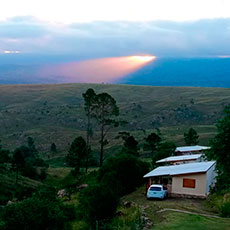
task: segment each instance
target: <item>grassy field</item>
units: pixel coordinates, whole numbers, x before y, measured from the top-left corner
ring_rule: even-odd
[[[221,219],[204,217],[197,215],[188,214],[180,213],[165,213],[164,220],[162,223],[159,223],[155,225],[153,229],[158,230],[221,230],[229,230],[230,228],[230,220],[228,219]]]
[[[142,187],[123,198],[123,201],[128,201],[133,202],[145,212],[147,216],[153,223],[152,229],[161,230],[210,230],[220,230],[218,229],[229,230],[230,228],[230,219],[228,218],[205,217],[198,214],[204,214],[216,216],[219,215],[215,212],[212,211],[208,205],[206,200],[194,199],[170,198],[163,200],[147,200],[145,196],[145,189],[146,188]],[[197,214],[192,214],[182,213],[170,211],[159,212],[159,211],[167,208],[174,209],[191,212]]]
[[[43,158],[61,166],[62,159],[74,138],[79,135],[85,135],[86,126],[82,93],[91,87],[98,93],[103,92],[107,92],[115,98],[120,108],[121,118],[127,120],[129,124],[111,131],[109,139],[113,139],[106,148],[106,152],[113,153],[117,152],[119,148],[115,147],[121,144],[121,140],[113,140],[119,130],[129,130],[140,141],[149,133],[159,127],[164,139],[175,141],[177,145],[183,145],[183,134],[190,127],[194,127],[198,132],[200,136],[200,144],[208,144],[210,138],[214,136],[216,131],[214,123],[223,115],[224,106],[228,104],[230,100],[230,89],[220,88],[170,87],[159,87],[143,86],[95,84],[58,84],[54,85],[0,85],[0,138],[5,148],[13,149],[21,144],[25,144],[28,136],[32,136],[38,149],[41,153]],[[98,138],[97,125],[94,130],[93,143],[96,154],[98,151]],[[54,142],[59,150],[57,155],[50,153],[50,145]]]

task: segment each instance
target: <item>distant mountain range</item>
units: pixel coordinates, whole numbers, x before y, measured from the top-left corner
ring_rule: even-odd
[[[230,58],[157,58],[154,62],[135,72],[125,77],[117,83],[140,85],[169,86],[189,86],[212,87],[230,87]]]
[[[108,83],[123,84],[143,85],[162,86],[187,86],[210,87],[230,87],[230,58],[165,58],[161,57],[156,59],[155,61],[138,70],[113,82]],[[77,61],[76,57],[68,57],[64,56],[60,57],[53,57],[45,56],[37,57],[21,56],[22,57],[16,56],[6,57],[0,56],[0,84],[27,84],[60,83],[70,82],[63,76],[40,76],[39,71],[42,67],[48,64],[67,63],[71,61]]]

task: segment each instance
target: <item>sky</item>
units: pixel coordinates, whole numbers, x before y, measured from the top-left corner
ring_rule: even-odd
[[[27,16],[29,15],[48,22],[70,23],[79,22],[106,21],[141,21],[164,20],[184,21],[187,20],[195,20],[211,18],[224,18],[229,17],[230,1],[228,0],[140,0],[86,0],[82,1],[78,0],[20,0],[17,1],[13,0],[1,1],[0,14],[0,20],[5,20],[8,18],[18,16]]]
[[[229,56],[230,52],[230,0],[131,0],[86,0],[82,1],[76,0],[23,0],[17,1],[13,0],[1,1],[0,14],[0,54],[32,54],[55,55],[74,55],[79,57],[88,59],[97,57],[101,58],[105,57],[124,56],[144,54],[150,54],[156,56]]]

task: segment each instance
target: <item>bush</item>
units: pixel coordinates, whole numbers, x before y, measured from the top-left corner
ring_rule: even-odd
[[[220,208],[220,215],[223,217],[230,217],[230,202],[227,202],[223,203],[223,204]]]
[[[2,194],[1,192],[0,197],[0,205],[5,205],[9,200],[9,196],[6,194]]]
[[[16,186],[14,191],[13,194],[15,196],[12,196],[12,198],[15,197],[18,200],[22,200],[28,198],[33,196],[31,195],[35,192],[35,188],[28,187],[22,186]]]
[[[145,219],[142,217],[140,208],[138,207],[132,207],[128,208],[120,207],[119,210],[123,215],[119,216],[116,216],[111,222],[111,223],[106,226],[107,228],[105,229],[110,229],[129,230],[139,230],[143,229],[146,223]]]
[[[119,196],[122,196],[128,194],[132,192],[138,187],[144,183],[143,175],[144,175],[148,172],[149,168],[149,164],[131,155],[125,154],[108,159],[107,161],[106,161],[99,171],[99,175],[98,178],[101,183],[103,183],[112,188],[116,191]]]
[[[164,158],[168,157],[173,156],[176,148],[175,144],[172,142],[167,141],[162,143],[158,146],[158,147],[154,155],[153,156],[152,161],[153,167],[156,167],[156,161],[157,161]]]
[[[9,229],[14,230],[18,229],[27,230],[38,230],[42,229],[46,230],[50,229],[55,230],[59,230],[68,229],[68,222],[74,218],[70,213],[70,207],[66,207],[61,201],[57,199],[54,190],[50,190],[44,189],[46,190],[41,190],[30,198],[17,203],[5,206],[2,211],[3,229]],[[72,207],[72,214],[74,211]]]
[[[84,219],[92,228],[92,229],[96,229],[97,227],[100,229],[106,223],[110,221],[113,217],[116,211],[118,205],[118,201],[119,201],[118,197],[112,190],[114,189],[102,184],[94,184],[96,185],[91,185],[83,190],[80,194],[79,205],[78,207],[80,211],[79,212],[80,217]]]
[[[119,197],[129,193],[133,191],[138,187],[144,182],[143,175],[148,172],[149,168],[149,164],[140,160],[136,157],[129,154],[122,154],[115,157],[112,157],[107,160],[97,173],[96,180],[91,178],[89,175],[90,186],[81,191],[79,199],[79,204],[78,208],[79,212],[79,218],[83,219],[88,224],[91,229],[109,229],[110,222],[114,216],[119,202]],[[92,177],[96,173],[92,172]]]

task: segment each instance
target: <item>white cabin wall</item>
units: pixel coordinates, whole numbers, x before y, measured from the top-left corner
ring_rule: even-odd
[[[216,181],[216,172],[215,167],[216,169],[216,164],[215,164],[211,167],[210,167],[206,174],[207,175],[206,178],[206,193],[208,196],[210,189],[210,187],[213,187],[215,185]]]

